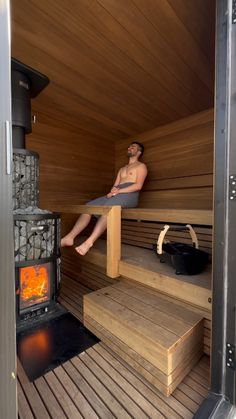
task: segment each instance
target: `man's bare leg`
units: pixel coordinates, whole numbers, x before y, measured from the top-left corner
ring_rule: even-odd
[[[96,240],[101,236],[106,229],[107,227],[107,216],[103,215],[98,220],[91,235],[89,236],[87,240],[77,247],[75,249],[80,255],[84,256],[89,250],[93,245]]]
[[[74,226],[70,232],[65,236],[61,239],[61,247],[68,246],[72,246],[74,242],[75,237],[88,225],[91,219],[91,215],[87,214],[81,214],[79,218],[77,220]]]

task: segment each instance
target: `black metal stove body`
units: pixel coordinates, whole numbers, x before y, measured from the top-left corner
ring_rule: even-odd
[[[60,283],[60,258],[59,249],[60,227],[60,218],[58,213],[45,213],[34,215],[28,214],[14,215],[15,260],[16,296],[16,315],[17,323],[28,320],[52,311],[55,305]]]
[[[25,134],[31,133],[31,98],[36,97],[49,82],[47,77],[12,58],[12,102],[13,150],[13,203],[14,225],[15,268],[16,288],[16,310],[17,330],[30,326],[30,320],[37,320],[57,310],[56,298],[59,290],[60,278],[60,215],[39,208],[39,157],[37,153],[25,149]]]

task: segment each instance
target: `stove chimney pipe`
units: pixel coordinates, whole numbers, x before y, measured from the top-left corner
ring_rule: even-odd
[[[31,98],[35,97],[48,85],[49,81],[48,77],[29,67],[13,58],[11,59],[12,80],[12,124],[13,148],[21,149],[25,147],[25,134],[28,134],[32,132],[31,121]]]

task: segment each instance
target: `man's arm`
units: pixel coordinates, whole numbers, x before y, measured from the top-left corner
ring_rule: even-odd
[[[107,195],[107,198],[109,198],[113,196],[114,196],[114,195],[118,189],[117,188],[120,183],[120,172],[121,168],[118,172],[115,182],[110,191]]]
[[[118,189],[115,193],[115,195],[122,193],[136,192],[137,191],[141,190],[142,188],[147,175],[147,168],[145,164],[141,164],[137,169],[137,178],[135,183],[134,184],[121,189]]]
[[[114,187],[116,188],[120,183],[120,172],[121,168],[118,172],[115,182],[112,188],[111,187],[111,191]]]

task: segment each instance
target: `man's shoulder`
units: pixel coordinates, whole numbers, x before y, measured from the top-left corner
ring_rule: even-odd
[[[146,164],[142,162],[138,162],[138,166],[136,167],[142,168],[146,168],[147,170],[147,168]]]

